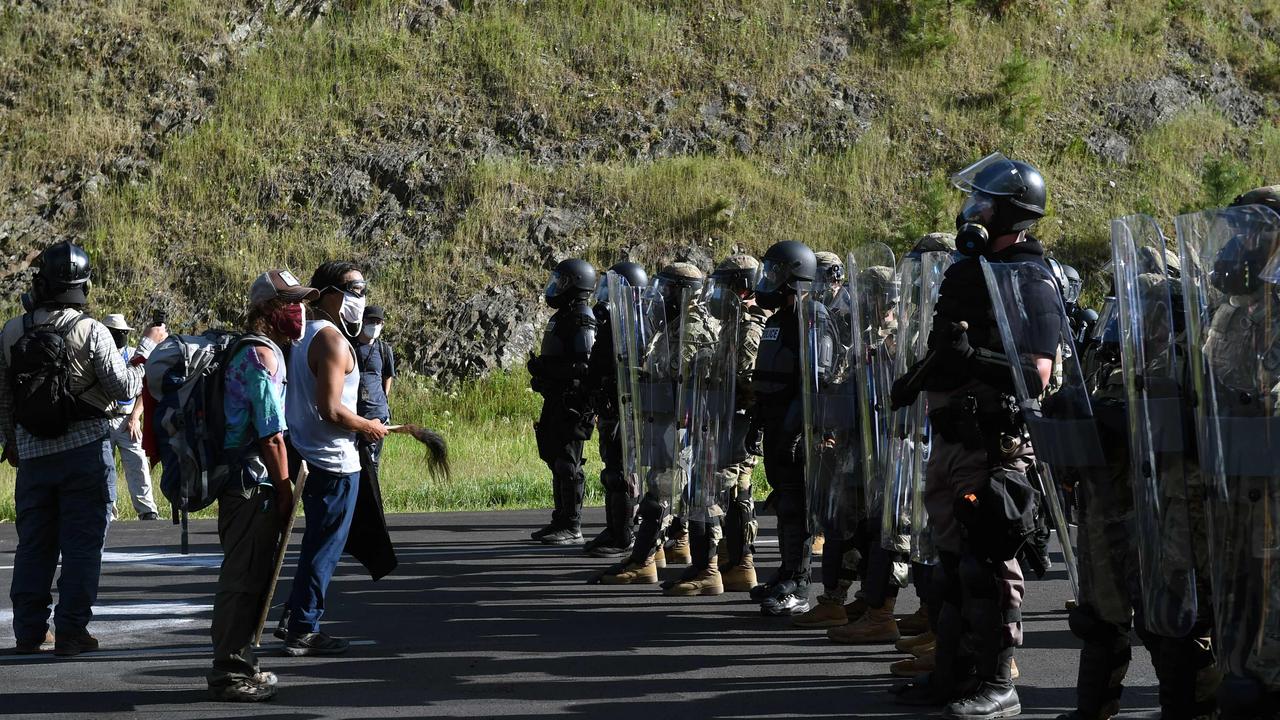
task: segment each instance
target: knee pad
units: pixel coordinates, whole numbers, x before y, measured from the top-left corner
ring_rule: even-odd
[[[628,489],[625,477],[621,471],[616,469],[606,468],[600,472],[600,479],[602,487],[608,492],[627,492]]]
[[[638,509],[638,514],[642,521],[646,520],[655,522],[661,519],[663,512],[663,507],[656,497],[651,494],[647,493],[642,497]]]

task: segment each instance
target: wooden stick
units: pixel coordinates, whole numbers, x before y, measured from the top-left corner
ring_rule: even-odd
[[[253,643],[254,647],[260,647],[261,637],[271,609],[274,594],[282,568],[292,531],[297,515],[297,510],[301,505],[301,497],[309,472],[307,464],[304,460],[300,465],[297,481],[294,488],[294,511],[289,517],[283,530],[276,552],[273,573],[256,628]]]

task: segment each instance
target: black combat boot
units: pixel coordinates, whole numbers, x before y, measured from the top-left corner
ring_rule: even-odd
[[[981,682],[976,690],[966,698],[947,704],[942,716],[959,720],[995,720],[999,718],[1015,717],[1021,713],[1021,706],[1012,677],[1013,648],[1000,650],[995,659],[994,673],[990,673],[990,667],[984,667],[981,676]]]

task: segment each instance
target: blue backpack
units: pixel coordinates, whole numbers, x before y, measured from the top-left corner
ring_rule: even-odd
[[[245,346],[268,346],[270,341],[259,335],[233,333],[221,330],[211,330],[199,335],[171,335],[153,350],[146,364],[146,385],[156,402],[154,417],[150,419],[163,468],[159,484],[161,491],[171,504],[176,514],[200,511],[217,500],[230,479],[239,477],[238,449],[225,449],[226,423],[223,404],[226,363]]]

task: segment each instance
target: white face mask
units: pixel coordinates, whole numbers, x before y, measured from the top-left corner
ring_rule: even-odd
[[[365,336],[371,340],[376,340],[379,336],[383,328],[382,323],[367,323],[363,325],[362,331]]]
[[[346,323],[353,325],[360,325],[362,321],[366,302],[365,297],[360,297],[344,292],[342,303],[339,313],[340,318]]]

